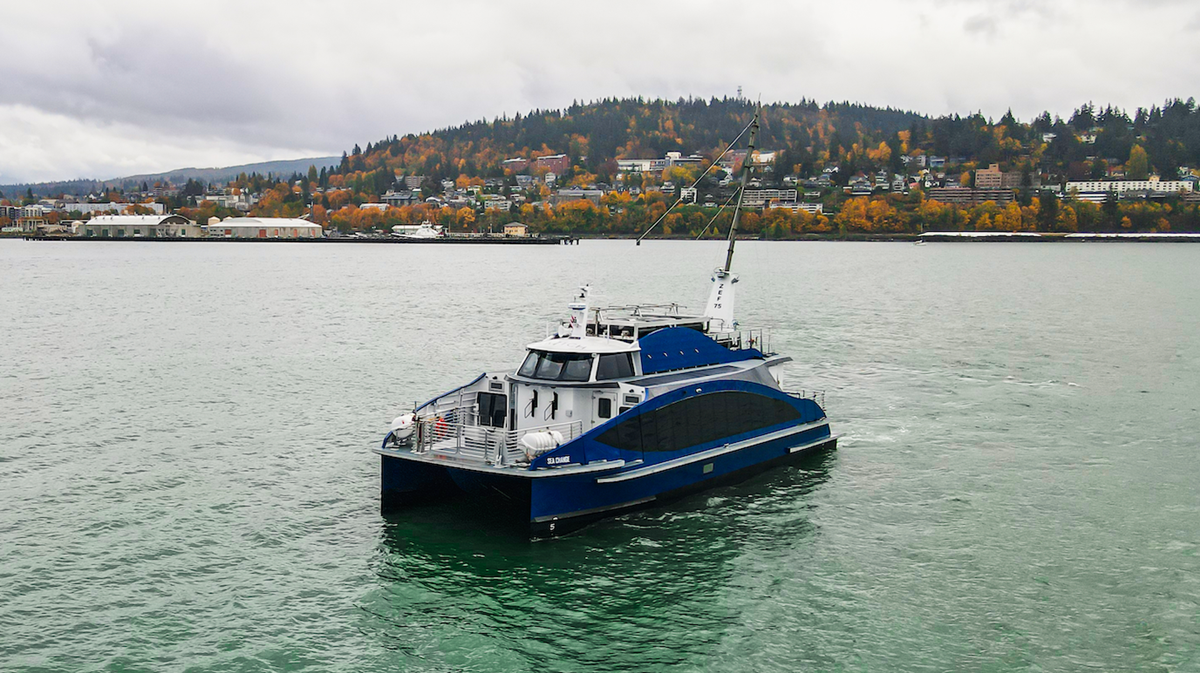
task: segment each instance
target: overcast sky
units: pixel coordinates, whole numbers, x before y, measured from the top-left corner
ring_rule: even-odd
[[[1043,110],[1066,116],[1083,101],[1133,108],[1194,95],[1200,79],[1200,2],[1193,0],[889,0],[760,2],[640,2],[429,1],[145,2],[110,0],[103,2],[3,2],[0,21],[0,182],[112,177],[191,166],[214,166],[332,154],[394,134],[416,133],[475,120],[610,96],[703,97],[734,95],[738,86],[765,101],[848,100],[938,115],[978,111],[997,119],[1009,106],[1024,121]]]

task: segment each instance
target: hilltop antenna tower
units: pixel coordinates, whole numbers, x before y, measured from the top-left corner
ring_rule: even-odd
[[[739,85],[737,88],[737,98],[739,101],[743,99],[743,90],[742,86]]]

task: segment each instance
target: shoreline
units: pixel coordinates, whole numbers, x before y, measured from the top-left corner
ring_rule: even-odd
[[[1105,233],[975,232],[927,232],[923,234],[850,234],[839,236],[812,234],[786,239],[772,239],[757,237],[738,237],[740,241],[796,242],[870,242],[1005,243],[1200,243],[1200,233],[1169,234],[1165,233]],[[480,237],[460,237],[429,239],[375,238],[297,238],[293,239],[271,238],[187,238],[38,236],[30,235],[2,236],[0,240],[59,241],[186,243],[212,242],[231,243],[416,244],[530,245],[577,245],[584,240],[605,240],[636,241],[636,236],[556,235],[538,237],[510,238]],[[697,240],[690,237],[654,237],[649,241],[686,241]],[[721,241],[726,240],[713,238],[704,241]]]
[[[485,245],[578,245],[580,237],[574,236],[516,237],[501,238],[497,237],[467,237],[416,239],[391,237],[371,238],[344,237],[284,238],[184,237],[95,237],[23,235],[4,237],[32,241],[66,241],[164,243],[295,243],[340,244],[362,243],[375,244],[460,244]]]

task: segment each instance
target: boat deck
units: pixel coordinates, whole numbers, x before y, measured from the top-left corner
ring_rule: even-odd
[[[643,461],[607,460],[592,461],[586,464],[572,464],[529,470],[529,463],[493,464],[480,459],[477,455],[466,454],[444,449],[435,449],[424,452],[417,452],[408,448],[398,448],[378,447],[373,451],[382,456],[418,462],[422,462],[478,472],[533,478],[541,478],[593,472],[600,472],[639,465]]]

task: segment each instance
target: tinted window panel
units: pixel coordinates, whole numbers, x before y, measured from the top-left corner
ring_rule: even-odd
[[[628,450],[641,451],[642,441],[642,436],[639,416],[618,424],[618,426],[602,435],[600,439],[606,443],[615,446],[628,448]],[[605,440],[610,434],[612,433],[612,441]]]
[[[780,424],[798,421],[801,417],[799,411],[786,401],[752,393],[737,391],[725,391],[691,396],[622,422],[600,435],[597,440],[620,449],[635,451],[675,451]]]
[[[560,376],[560,380],[569,381],[588,381],[591,373],[591,356],[571,356],[571,359],[567,360]]]
[[[565,359],[554,356],[558,354],[544,354],[540,356],[535,377],[536,379],[558,380],[562,373]]]
[[[507,396],[499,394],[478,392],[479,424],[494,427],[503,427],[507,410]]]
[[[612,401],[608,398],[598,398],[598,417],[606,419],[611,418],[612,414]]]
[[[597,371],[597,380],[606,380],[631,377],[634,375],[632,353],[600,354]]]
[[[519,375],[535,379],[559,381],[588,381],[590,376],[592,355],[585,354],[551,353],[538,351],[531,351],[518,371]]]
[[[518,371],[518,374],[525,377],[533,377],[536,372],[537,365],[540,358],[539,354],[536,352],[530,352]]]

